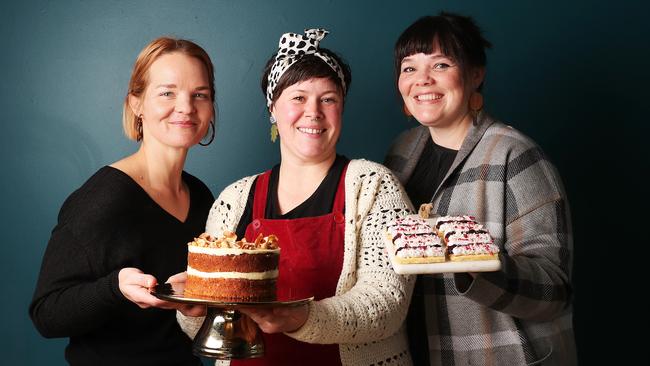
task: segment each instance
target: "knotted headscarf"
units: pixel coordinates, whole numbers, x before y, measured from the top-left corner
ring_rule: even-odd
[[[323,52],[319,52],[319,42],[330,32],[324,29],[317,28],[313,29],[306,29],[304,35],[293,33],[287,33],[283,34],[279,42],[277,55],[269,73],[266,93],[267,103],[267,107],[270,108],[273,102],[272,100],[274,91],[281,77],[290,67],[293,64],[305,55],[313,55],[318,57],[324,61],[337,75],[340,79],[344,95],[345,95],[346,87],[345,79],[342,68],[336,60]]]

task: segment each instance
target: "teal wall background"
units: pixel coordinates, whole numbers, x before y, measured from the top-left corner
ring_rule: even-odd
[[[392,46],[403,29],[420,16],[445,9],[474,16],[492,43],[484,92],[488,111],[533,137],[555,161],[563,177],[572,204],[575,235],[575,324],[581,364],[636,360],[642,348],[635,347],[647,336],[631,337],[631,329],[648,334],[647,302],[637,299],[647,283],[640,255],[647,256],[647,234],[635,230],[646,230],[648,194],[642,176],[648,173],[648,137],[649,29],[646,15],[650,7],[641,1],[364,1],[331,0],[327,1],[34,1],[1,2],[0,9],[0,33],[2,41],[0,92],[0,147],[1,187],[0,275],[2,294],[0,317],[0,363],[8,365],[64,365],[63,350],[67,340],[46,340],[35,331],[27,312],[43,253],[62,201],[98,169],[134,151],[138,146],[122,137],[121,109],[132,64],[141,47],[160,34],[193,39],[209,52],[215,65],[219,116],[216,140],[209,148],[194,147],[185,168],[208,184],[215,195],[236,178],[263,170],[278,161],[277,147],[269,142],[267,115],[258,83],[264,62],[274,50],[281,33],[319,25],[332,31],[322,45],[341,53],[353,69],[353,83],[346,107],[340,153],[380,161],[394,136],[414,124],[401,115],[392,75]]]

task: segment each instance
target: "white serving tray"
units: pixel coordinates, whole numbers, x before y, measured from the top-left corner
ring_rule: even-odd
[[[457,273],[476,272],[491,272],[501,270],[501,264],[500,260],[491,260],[463,261],[453,262],[449,261],[437,263],[424,263],[402,264],[397,261],[394,254],[395,252],[393,244],[385,235],[385,243],[389,258],[395,272],[402,275],[417,274]],[[435,226],[437,219],[433,218],[424,220],[430,224]]]

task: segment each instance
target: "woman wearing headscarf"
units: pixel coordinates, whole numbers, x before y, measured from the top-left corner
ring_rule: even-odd
[[[277,293],[291,292],[294,297],[315,297],[314,301],[300,308],[250,309],[245,311],[264,331],[265,357],[257,359],[232,361],[232,365],[375,365],[379,364],[410,365],[404,323],[413,284],[412,278],[398,275],[391,269],[383,244],[383,234],[388,222],[411,211],[410,205],[395,177],[384,166],[364,160],[351,160],[336,153],[336,145],[341,132],[343,107],[351,80],[349,68],[336,54],[318,45],[328,32],[321,29],[311,29],[302,34],[286,33],[280,39],[278,52],[268,61],[261,82],[272,125],[279,135],[281,163],[264,173],[244,178],[227,187],[216,200],[209,215],[206,231],[215,237],[228,230],[252,242],[260,233],[278,236],[281,250]],[[179,316],[180,322],[190,334],[195,334],[203,319]]]

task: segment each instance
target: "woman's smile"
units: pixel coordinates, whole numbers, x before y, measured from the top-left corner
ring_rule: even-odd
[[[417,95],[413,98],[420,102],[427,101],[437,101],[443,98],[443,94],[429,93],[427,94],[423,94]]]
[[[305,134],[315,136],[319,136],[326,131],[326,129],[316,128],[300,127],[296,128],[301,132]]]

